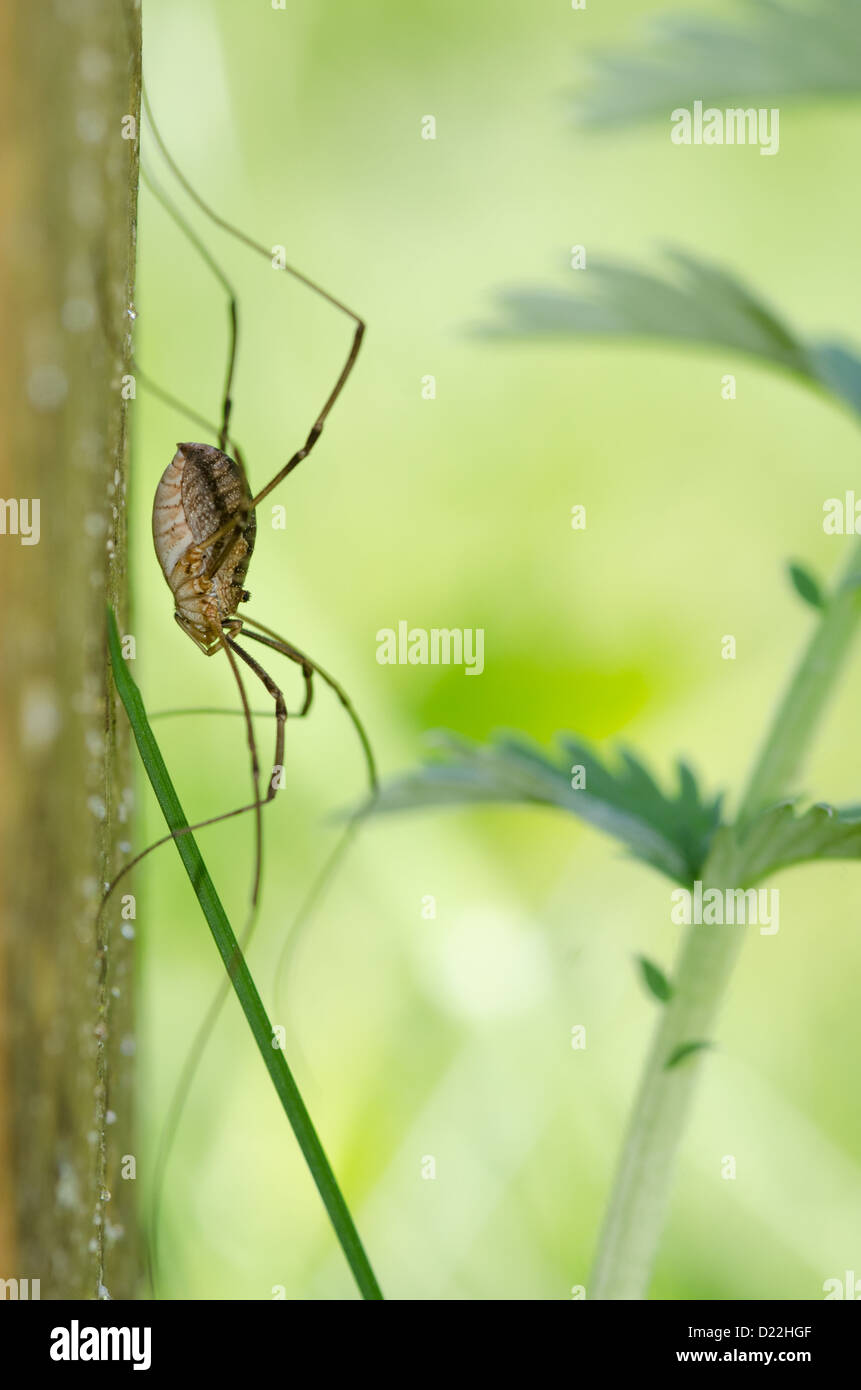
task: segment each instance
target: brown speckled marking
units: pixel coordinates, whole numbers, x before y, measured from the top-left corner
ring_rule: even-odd
[[[219,632],[235,618],[237,607],[245,596],[244,584],[256,537],[256,518],[252,510],[227,537],[209,546],[202,545],[252,500],[243,471],[229,456],[213,446],[194,443],[179,444],[177,452],[158,484],[153,507],[153,538],[158,559],[174,597],[177,620],[205,653],[211,654],[220,647]],[[206,575],[213,553],[229,552],[211,577]]]

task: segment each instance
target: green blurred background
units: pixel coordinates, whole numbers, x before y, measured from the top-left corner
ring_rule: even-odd
[[[857,484],[857,427],[833,405],[742,359],[642,347],[484,341],[470,330],[493,321],[500,288],[572,285],[568,247],[657,267],[668,242],[724,264],[758,288],[803,329],[850,339],[860,317],[855,163],[861,116],[849,103],[781,109],[781,153],[673,147],[664,121],[599,135],[575,127],[570,104],[596,46],[631,38],[662,5],[626,0],[577,12],[559,4],[296,0],[285,13],[225,0],[146,0],[144,50],[150,96],[172,153],[204,198],[362,312],[370,327],[360,362],[315,454],[270,501],[287,506],[287,530],[273,530],[262,507],[248,610],[329,666],[356,699],[386,774],[415,763],[427,731],[446,726],[476,736],[516,727],[546,743],[560,729],[637,746],[663,780],[683,753],[711,786],[739,787],[811,618],[784,579],[789,556],[831,575],[850,542],[822,534],[821,502]],[[340,707],[321,686],[311,719],[288,729],[289,788],[266,815],[265,898],[250,961],[388,1297],[412,1299],[566,1299],[587,1273],[654,1012],[631,961],[642,950],[669,969],[677,943],[666,882],[563,814],[507,808],[413,814],[366,826],[291,959],[279,997],[272,983],[293,915],[338,832],[331,816],[363,793],[361,750]],[[861,873],[838,863],[784,874],[779,935],[751,935],[699,1094],[652,1293],[656,1298],[822,1298],[822,1282],[858,1265],[861,1198],[855,1069]],[[188,1298],[346,1298],[354,1286],[238,1009],[230,1000],[204,1059],[172,1153],[162,1226],[163,1296]],[[302,441],[338,371],[350,337],[343,318],[196,217],[193,224],[237,284],[241,303],[241,343],[233,425],[258,488]],[[144,976],[141,1005],[142,1151],[151,1160],[178,1071],[220,975],[217,955],[175,853],[163,848],[136,877]],[[141,194],[137,354],[146,371],[205,414],[217,416],[226,342],[226,305],[218,286],[156,202]],[[226,661],[204,659],[177,627],[149,537],[152,493],[176,446],[200,430],[139,391],[131,508],[138,679],[149,709],[237,703]],[[202,818],[247,800],[250,773],[241,720],[200,716],[155,725],[189,817]],[[487,668],[477,679],[456,668],[378,666],[375,633],[404,619],[414,626],[485,627]],[[835,802],[858,801],[856,719],[861,673],[856,660],[810,761],[805,789]],[[237,928],[249,897],[253,827],[248,819],[207,830],[200,842]],[[135,847],[164,833],[149,790],[141,788]],[[270,666],[297,707],[302,680],[274,654]],[[259,719],[264,766],[270,760],[272,718]],[[737,373],[738,400],[721,400],[720,377]],[[720,660],[722,634],[737,636],[738,660]],[[570,530],[573,504],[587,505],[587,531]],[[419,138],[423,115],[436,115],[437,141]],[[571,1050],[572,1025],[587,1026],[587,1050]],[[737,1157],[737,1180],[720,1179],[723,1155]],[[717,14],[724,8],[688,0],[682,11]],[[423,375],[436,376],[436,400],[421,399]],[[437,898],[436,920],[421,917],[426,894]],[[436,1158],[436,1179],[422,1178],[423,1156]]]

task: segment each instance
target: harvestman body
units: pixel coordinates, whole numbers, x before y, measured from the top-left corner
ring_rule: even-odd
[[[244,473],[237,463],[216,447],[197,443],[178,444],[177,452],[158,484],[153,509],[153,538],[157,556],[175,601],[175,619],[207,656],[220,649],[222,634],[237,635],[243,624],[236,614],[237,606],[251,597],[243,587],[256,538],[256,518]],[[213,573],[208,571],[214,557],[212,537],[244,509],[245,517],[237,523],[237,536],[230,546],[230,554]]]

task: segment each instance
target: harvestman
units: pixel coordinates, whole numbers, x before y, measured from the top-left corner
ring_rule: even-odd
[[[283,692],[263,666],[237,640],[239,634],[288,658],[302,669],[306,697],[297,717],[304,717],[312,705],[315,674],[333,690],[345,708],[362,743],[372,796],[377,788],[375,761],[365,730],[344,688],[314,659],[238,608],[251,598],[244,585],[256,540],[256,508],[310,454],[358,358],[366,323],[350,308],[289,264],[278,266],[349,318],[354,324],[353,339],[344,365],[304,443],[258,493],[251,493],[241,452],[229,431],[238,337],[237,295],[221,270],[163,193],[147,179],[155,194],[222,283],[229,297],[230,336],[218,444],[181,443],[157,486],[153,511],[153,539],[158,560],[174,597],[176,622],[206,656],[225,651],[240,694],[251,758],[254,800],[247,805],[196,823],[160,839],[124,867],[124,874],[151,850],[179,835],[254,810],[257,818],[256,856],[252,905],[258,900],[261,870],[261,809],[275,797],[283,770],[287,707]],[[261,797],[259,759],[250,708],[238,661],[250,668],[274,701],[276,728],[274,764],[265,795]],[[271,262],[271,252],[217,214],[189,183],[171,155],[161,135],[144,88],[142,104],[159,151],[180,186],[213,223]],[[152,382],[153,391],[203,424],[208,423]]]
[[[372,799],[377,791],[376,765],[366,731],[343,687],[310,656],[237,608],[251,598],[244,586],[256,538],[256,508],[311,452],[355,364],[366,328],[362,318],[289,264],[279,267],[348,317],[355,326],[347,359],[303,445],[258,493],[251,493],[240,448],[229,432],[238,337],[237,295],[216,261],[170,201],[142,170],[144,180],[223,286],[228,296],[230,325],[228,359],[217,445],[182,442],[158,484],[153,507],[153,538],[158,559],[175,600],[175,620],[206,656],[223,649],[230,663],[241,701],[251,759],[254,800],[249,804],[171,832],[129,861],[106,889],[102,909],[119,880],[148,853],[180,835],[253,810],[256,818],[254,871],[251,912],[239,949],[247,945],[259,896],[262,861],[262,807],[274,799],[283,769],[287,709],[283,692],[262,665],[236,640],[240,634],[288,658],[302,669],[306,696],[297,717],[305,717],[311,706],[315,673],[335,692],[350,717],[364,750]],[[160,1199],[171,1141],[201,1053],[230,986],[225,976],[182,1068],[156,1158],[151,1211],[150,1278],[154,1285]],[[238,662],[246,664],[274,700],[276,724],[275,760],[265,796],[261,798],[259,761],[251,711]],[[159,131],[144,87],[142,93],[144,110],[157,147],[179,185],[212,222],[271,262],[271,252],[221,217],[195,191],[173,159]],[[307,919],[315,901],[358,824],[356,812],[300,908],[293,927]],[[135,367],[138,376],[155,394],[214,433],[210,424]]]

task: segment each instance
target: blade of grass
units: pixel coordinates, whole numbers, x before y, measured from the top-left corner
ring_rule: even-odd
[[[185,833],[177,837],[175,843],[262,1058],[302,1152],[363,1299],[379,1301],[383,1297],[351,1215],[282,1050],[273,1045],[273,1029],[223,907],[192,834]],[[108,639],[114,679],[127,714],[144,767],[171,833],[189,826],[147,718],[141,694],[122,655],[114,611],[108,607]]]

